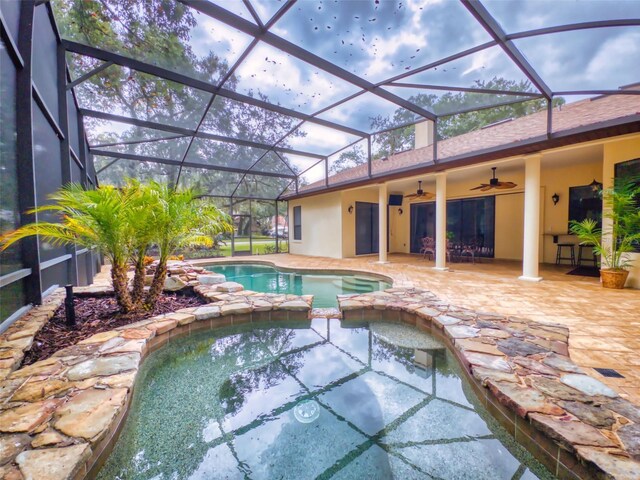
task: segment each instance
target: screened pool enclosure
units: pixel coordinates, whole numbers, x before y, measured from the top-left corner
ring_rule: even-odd
[[[220,243],[224,254],[284,252],[289,234],[286,199],[299,194],[353,186],[363,181],[464,160],[479,153],[472,144],[462,151],[439,150],[439,142],[472,130],[539,111],[546,111],[546,121],[537,124],[508,147],[525,149],[539,141],[568,134],[555,118],[563,103],[603,95],[639,95],[640,89],[621,88],[637,81],[640,62],[640,4],[636,1],[408,1],[143,0],[3,0],[0,4],[2,38],[2,231],[32,220],[23,212],[69,181],[81,182],[90,188],[103,184],[119,184],[127,177],[195,187],[235,217],[236,234]],[[35,239],[2,254],[2,280],[3,320],[28,303],[38,303],[50,286],[90,282],[98,265],[97,252],[53,247]],[[390,171],[384,162],[391,155],[423,145],[417,125],[431,125],[433,138],[413,163]]]

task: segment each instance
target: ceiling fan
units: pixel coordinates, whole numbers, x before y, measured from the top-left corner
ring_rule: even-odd
[[[497,189],[509,189],[513,188],[518,185],[512,182],[501,182],[496,176],[496,171],[497,167],[492,167],[493,174],[493,178],[491,178],[488,184],[484,183],[470,190],[479,190],[484,192],[494,188]]]
[[[422,190],[422,181],[418,181],[418,188],[416,192],[417,193],[410,194],[405,197],[406,198],[410,200],[418,199],[422,198],[429,199],[435,198],[435,194]]]

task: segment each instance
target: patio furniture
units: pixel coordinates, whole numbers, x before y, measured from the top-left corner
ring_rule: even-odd
[[[430,261],[435,255],[435,240],[431,237],[425,237],[421,239],[422,245],[420,251],[423,255],[423,260],[426,256],[428,253]]]
[[[560,265],[562,260],[570,260],[572,266],[576,266],[575,255],[575,244],[571,243],[558,243],[557,246],[556,261],[556,265]],[[569,249],[569,257],[563,257],[563,249]]]
[[[475,244],[472,244],[468,245],[463,245],[461,246],[459,256],[461,260],[464,256],[469,256],[471,259],[473,264],[475,264],[475,258],[476,252],[478,249],[476,245]]]
[[[596,254],[594,250],[594,244],[584,244],[580,243],[578,247],[578,253],[577,266],[582,266],[583,260],[587,262],[593,262],[593,266],[597,269],[598,263],[598,259]],[[584,259],[584,249],[590,249],[592,258]]]

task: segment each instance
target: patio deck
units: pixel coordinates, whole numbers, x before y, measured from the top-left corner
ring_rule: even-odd
[[[459,306],[489,312],[522,317],[544,322],[560,323],[570,328],[570,354],[573,361],[586,369],[589,374],[602,381],[636,404],[640,404],[640,330],[640,291],[627,289],[621,291],[602,289],[597,278],[566,275],[571,266],[541,265],[540,272],[545,281],[537,283],[516,280],[521,273],[521,261],[485,260],[480,263],[454,263],[449,265],[451,270],[444,272],[432,270],[433,263],[416,255],[390,254],[388,264],[377,264],[377,256],[342,259],[281,254],[231,259],[240,262],[270,261],[282,267],[322,269],[354,269],[387,275],[399,286],[415,285],[428,289],[445,301]],[[594,367],[615,369],[625,378],[607,378],[597,372]],[[216,261],[206,260],[197,263]]]

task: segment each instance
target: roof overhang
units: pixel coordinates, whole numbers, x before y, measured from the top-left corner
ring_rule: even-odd
[[[456,168],[468,166],[511,157],[519,157],[539,153],[556,148],[640,132],[640,113],[595,124],[582,126],[572,129],[543,136],[534,137],[523,141],[477,151],[467,154],[440,160],[437,164],[423,165],[416,167],[406,167],[391,171],[372,175],[366,178],[345,181],[328,186],[316,188],[281,198],[288,201],[347,189],[373,185],[416,175],[431,174]]]

